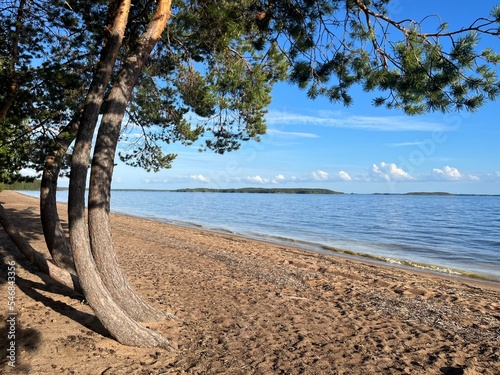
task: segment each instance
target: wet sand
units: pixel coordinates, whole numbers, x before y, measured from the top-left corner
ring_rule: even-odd
[[[449,374],[500,374],[500,285],[444,276],[330,255],[223,234],[170,225],[123,215],[112,215],[113,232],[118,258],[131,283],[143,297],[153,305],[175,315],[175,319],[146,325],[169,337],[177,350],[133,348],[119,344],[111,338],[79,295],[52,282],[27,263],[17,251],[4,232],[0,228],[0,261],[2,268],[0,283],[0,311],[3,317],[0,323],[0,373],[59,374]],[[5,190],[0,195],[0,201],[36,249],[46,252],[39,219],[38,200]],[[17,346],[16,373],[9,367],[5,357],[8,326],[6,319],[8,288],[6,280],[7,262],[16,261],[16,340]],[[65,205],[59,209],[63,224],[67,223]]]

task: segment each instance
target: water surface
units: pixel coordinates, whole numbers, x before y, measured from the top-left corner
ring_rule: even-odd
[[[398,195],[315,195],[281,194],[207,193],[185,193],[158,191],[112,191],[112,211],[165,222],[230,232],[248,237],[294,245],[319,251],[339,251],[354,255],[370,257],[384,261],[443,272],[473,276],[500,282],[500,196],[420,196]],[[57,200],[67,201],[67,192],[60,191]],[[34,191],[29,195],[38,195]]]

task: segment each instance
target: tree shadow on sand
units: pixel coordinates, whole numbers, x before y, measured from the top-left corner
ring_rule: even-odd
[[[40,344],[41,340],[41,335],[39,331],[34,328],[30,327],[25,328],[19,318],[14,294],[12,309],[8,302],[9,288],[4,284],[8,284],[7,276],[12,269],[10,262],[14,260],[17,268],[18,261],[15,256],[6,256],[6,248],[12,249],[14,245],[5,243],[6,235],[0,232],[0,267],[1,271],[0,284],[2,288],[2,296],[1,301],[5,301],[5,305],[1,308],[7,313],[3,314],[0,323],[0,367],[11,368],[18,373],[30,373],[30,366],[22,362],[19,353],[24,352],[31,353],[36,351]],[[13,285],[18,286],[17,277]],[[10,355],[15,353],[13,362]],[[10,361],[15,367],[9,365]]]
[[[43,240],[43,231],[38,206],[33,205],[23,209],[8,208],[4,206],[4,208],[8,216],[11,221],[18,229],[28,241]],[[63,220],[60,220],[64,230],[67,231],[68,227],[68,223]]]
[[[11,325],[5,318],[0,323],[0,337],[2,338],[0,341],[0,351],[2,354],[0,361],[2,367],[8,368],[11,359],[8,357],[11,349],[11,345],[14,345],[15,349],[15,360],[14,362],[16,373],[30,373],[30,367],[27,363],[23,362],[21,357],[20,352],[35,353],[41,342],[41,335],[39,331],[31,327],[24,328],[22,323],[18,320],[16,315],[16,323]],[[14,326],[16,330],[12,330]]]
[[[75,298],[75,294],[72,290],[65,288],[68,290],[57,290],[60,288],[49,286],[48,285],[27,280],[17,276],[17,285],[23,292],[34,300],[42,303],[56,312],[72,320],[105,337],[111,338],[108,332],[97,318],[92,314],[80,311],[69,305],[63,302],[52,299],[39,292],[42,291],[64,295],[71,298]],[[83,300],[78,298],[80,302]]]
[[[440,369],[442,374],[445,375],[462,375],[465,373],[464,368],[464,367],[459,366],[457,367],[443,367]]]
[[[0,266],[2,270],[2,275],[7,275],[7,269],[11,261],[15,262],[16,271],[23,269],[41,279],[42,283],[23,278],[16,272],[16,288],[34,300],[40,302],[54,311],[105,337],[111,337],[99,320],[92,314],[80,311],[64,302],[58,301],[40,292],[47,292],[57,294],[81,302],[85,299],[83,295],[55,281],[47,275],[41,272],[21,254],[0,226]],[[29,240],[40,240],[42,231],[40,220],[36,207],[31,207],[25,210],[6,209],[10,219],[18,228],[22,229],[23,235]],[[27,350],[36,351],[40,341],[40,332],[33,328],[24,329],[18,325],[19,333],[17,337],[18,345],[26,346]],[[2,353],[5,353],[3,345],[8,329],[5,319],[2,320],[1,331]],[[7,281],[6,277],[0,277],[0,286],[7,291],[5,284]],[[16,367],[17,370],[27,371],[25,369]],[[0,360],[4,361],[2,356]]]

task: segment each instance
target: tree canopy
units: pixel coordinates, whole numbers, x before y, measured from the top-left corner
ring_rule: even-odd
[[[390,1],[345,0],[273,1],[174,1],[171,9],[173,16],[154,49],[134,88],[128,107],[123,137],[128,139],[131,148],[120,153],[121,159],[132,165],[154,170],[169,166],[175,155],[163,153],[164,145],[175,141],[190,144],[201,139],[200,149],[221,153],[237,149],[242,141],[259,138],[265,131],[265,108],[270,104],[272,87],[275,82],[287,80],[305,89],[311,99],[324,96],[334,103],[350,104],[354,100],[349,89],[354,85],[361,85],[365,91],[374,91],[373,105],[401,109],[410,115],[429,111],[476,110],[488,100],[495,100],[500,89],[496,68],[500,56],[492,48],[478,49],[479,38],[489,37],[497,41],[500,10],[497,6],[487,15],[458,30],[449,30],[446,23],[440,21],[436,30],[423,30],[422,20],[390,19],[387,10]],[[120,2],[96,2],[51,0],[47,1],[24,1],[2,1],[0,20],[3,24],[0,55],[0,101],[3,114],[9,106],[9,120],[3,120],[2,149],[10,145],[20,153],[28,139],[45,148],[36,162],[41,164],[51,142],[66,123],[81,108],[97,62],[111,9]],[[143,1],[132,4],[116,66],[123,64],[127,54],[143,31],[156,5],[155,1]],[[127,136],[127,127],[135,133],[138,126],[143,132],[143,137]],[[23,120],[28,128],[21,131]]]

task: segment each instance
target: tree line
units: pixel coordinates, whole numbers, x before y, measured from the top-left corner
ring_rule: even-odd
[[[249,187],[247,188],[240,188],[234,189],[230,188],[226,189],[196,188],[190,188],[171,190],[173,192],[191,192],[214,193],[249,193],[272,194],[343,194],[343,193],[334,191],[329,189],[311,188],[255,188]]]

